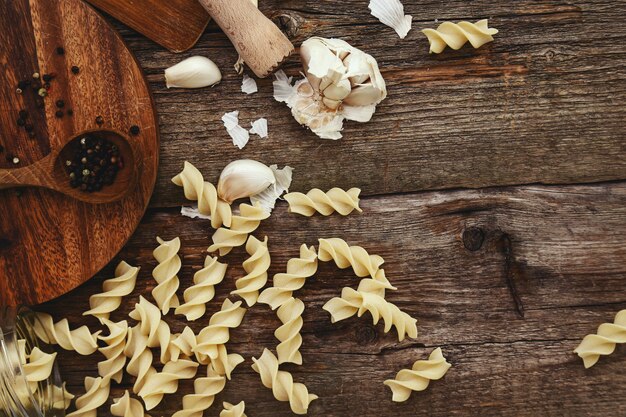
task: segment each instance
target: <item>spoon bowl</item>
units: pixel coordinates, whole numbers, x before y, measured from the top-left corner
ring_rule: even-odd
[[[0,169],[0,189],[23,187],[43,187],[59,192],[77,200],[94,204],[110,203],[121,199],[136,185],[138,177],[136,159],[133,148],[126,137],[118,131],[100,129],[83,131],[71,138],[61,149],[55,150],[49,155],[37,162],[26,167],[14,169]],[[119,170],[112,184],[104,186],[101,190],[89,192],[71,186],[66,166],[66,161],[71,160],[80,144],[80,139],[86,136],[97,137],[111,142],[118,147],[120,155],[124,162],[123,168]]]

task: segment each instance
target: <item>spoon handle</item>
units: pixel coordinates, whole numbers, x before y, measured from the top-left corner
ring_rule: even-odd
[[[259,78],[267,77],[275,69],[293,52],[294,48],[292,44],[276,25],[254,6],[250,0],[198,0],[221,28],[231,41],[246,64]]]
[[[55,188],[55,183],[49,171],[42,168],[46,161],[42,161],[22,168],[10,169],[0,169],[0,189],[14,188],[28,186],[36,186],[50,188]]]

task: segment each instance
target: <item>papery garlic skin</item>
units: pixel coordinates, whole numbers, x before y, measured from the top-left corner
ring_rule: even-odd
[[[377,106],[387,95],[385,82],[374,58],[340,39],[328,39],[312,36],[301,45],[300,52],[306,78],[291,86],[291,79],[281,72],[277,72],[274,84],[274,96],[279,101],[285,101],[290,108],[295,119],[300,123],[308,127],[322,139],[340,139],[344,119],[365,122],[370,120]]]
[[[218,197],[230,204],[237,199],[253,196],[265,190],[276,183],[276,179],[273,171],[266,165],[254,160],[247,159],[243,159],[232,162],[225,167],[220,175],[217,188]]]
[[[221,72],[215,63],[206,57],[200,56],[192,56],[165,70],[165,78],[167,88],[177,87],[178,88],[200,88],[214,85],[220,82],[222,78]]]

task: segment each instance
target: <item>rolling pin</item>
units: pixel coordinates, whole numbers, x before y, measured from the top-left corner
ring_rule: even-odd
[[[200,4],[205,8],[231,41],[247,66],[260,78],[268,76],[293,52],[294,48],[292,44],[276,25],[248,0],[199,0]]]

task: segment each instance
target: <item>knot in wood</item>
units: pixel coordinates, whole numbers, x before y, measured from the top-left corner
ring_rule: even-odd
[[[466,249],[470,251],[476,251],[481,248],[484,241],[484,233],[481,228],[475,227],[470,227],[465,229],[462,236],[463,243]]]
[[[304,20],[302,17],[296,14],[284,12],[273,17],[273,21],[285,34],[288,38],[292,38],[297,35],[302,24]]]
[[[371,326],[363,326],[356,329],[355,333],[355,337],[356,341],[359,345],[363,345],[367,344],[372,343],[377,340],[378,334],[375,328]]]

